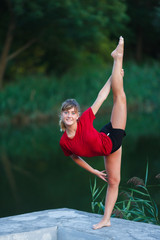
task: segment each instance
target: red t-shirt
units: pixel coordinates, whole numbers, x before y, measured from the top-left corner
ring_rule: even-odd
[[[86,157],[101,156],[106,156],[110,154],[112,150],[112,142],[110,138],[104,133],[102,132],[98,132],[93,126],[93,120],[95,119],[95,115],[94,115],[92,110],[90,106],[82,115],[81,115],[77,123],[77,128],[75,136],[72,139],[68,137],[66,131],[63,134],[60,140],[60,145],[65,155],[68,156],[74,154],[78,156]]]

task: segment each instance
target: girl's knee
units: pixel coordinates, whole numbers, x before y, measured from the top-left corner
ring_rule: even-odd
[[[118,102],[122,104],[126,104],[126,95],[123,89],[122,91],[121,91],[117,94],[113,96],[114,101],[115,102],[113,103]]]
[[[109,177],[108,180],[108,184],[111,186],[115,186],[115,187],[119,186],[120,182],[120,177],[116,176],[117,177]]]

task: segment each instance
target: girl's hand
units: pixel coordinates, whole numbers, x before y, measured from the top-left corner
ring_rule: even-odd
[[[94,169],[94,174],[106,182],[107,182],[106,178],[107,180],[107,173],[106,175],[105,170],[101,171]]]

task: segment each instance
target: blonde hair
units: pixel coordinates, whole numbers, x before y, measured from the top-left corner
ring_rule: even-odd
[[[67,99],[67,100],[63,102],[61,108],[61,112],[66,111],[64,110],[68,110],[74,107],[75,111],[79,113],[80,115],[80,107],[78,103],[75,99]],[[60,113],[60,117],[59,124],[61,133],[63,130],[63,133],[66,129],[66,127],[64,123],[61,118],[61,114]]]

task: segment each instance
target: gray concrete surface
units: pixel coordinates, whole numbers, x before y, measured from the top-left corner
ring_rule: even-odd
[[[92,225],[100,221],[101,215],[84,212],[72,209],[62,208],[64,209],[58,209],[35,212],[14,216],[4,218],[0,218],[0,240],[160,240],[160,226],[149,224],[141,223],[114,218],[111,219],[112,227],[107,227],[97,230],[92,230]]]

